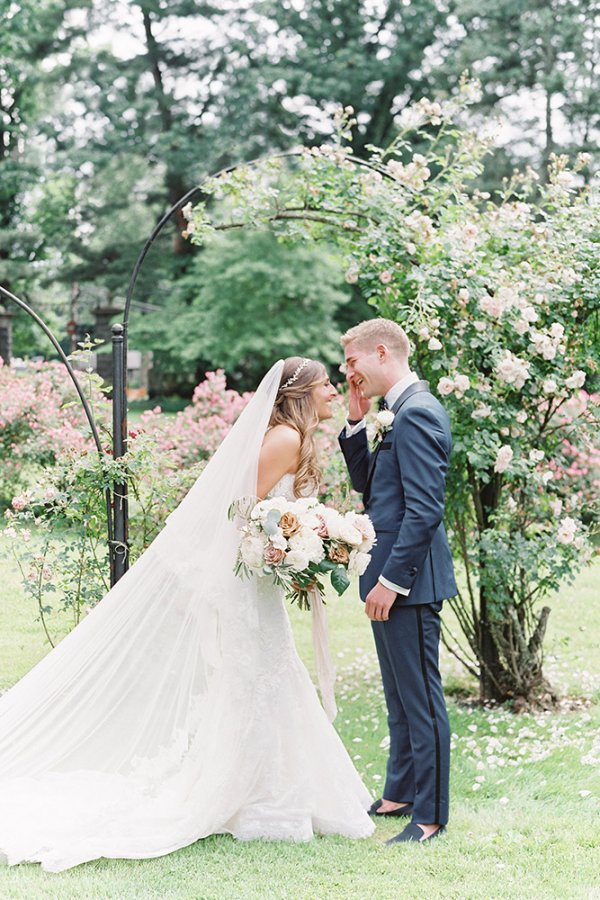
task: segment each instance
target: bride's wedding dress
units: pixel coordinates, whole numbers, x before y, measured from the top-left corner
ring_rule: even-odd
[[[372,800],[322,707],[306,670],[298,656],[282,594],[265,579],[239,580],[231,573],[239,535],[225,513],[232,500],[255,493],[257,460],[281,374],[281,363],[275,365],[207,468],[150,548],[77,628],[0,700],[0,857],[11,864],[38,860],[47,871],[59,871],[95,858],[143,858],[163,855],[213,833],[230,833],[240,839],[309,840],[315,832],[359,838],[370,835],[374,826],[366,811]],[[285,476],[272,492],[292,497],[293,476]]]

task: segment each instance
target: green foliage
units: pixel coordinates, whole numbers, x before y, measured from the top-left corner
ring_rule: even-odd
[[[350,297],[343,283],[339,262],[325,249],[310,247],[294,247],[278,242],[269,231],[223,237],[195,258],[166,300],[163,311],[138,319],[132,330],[134,340],[163,348],[186,370],[196,370],[202,360],[209,360],[213,366],[224,368],[235,384],[247,389],[255,386],[275,358],[300,354],[315,357],[330,365],[338,361],[336,314]]]
[[[543,177],[552,152],[597,151],[600,122],[600,83],[597,70],[597,46],[600,10],[597,3],[585,0],[497,0],[460,0],[455,5],[457,27],[448,48],[448,56],[441,75],[453,81],[462,69],[468,69],[482,81],[483,95],[478,109],[486,117],[499,110],[513,126],[516,135],[507,149],[511,162],[527,160],[538,169]],[[498,178],[489,171],[490,180],[497,183]]]

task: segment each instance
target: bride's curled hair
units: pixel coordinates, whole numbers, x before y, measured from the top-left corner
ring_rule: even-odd
[[[301,439],[299,463],[294,482],[294,493],[297,498],[308,492],[315,492],[320,482],[321,472],[318,464],[314,436],[319,420],[311,392],[320,383],[329,376],[322,363],[300,357],[290,357],[285,359],[279,388],[269,423],[270,427],[283,424],[293,428],[300,434]]]

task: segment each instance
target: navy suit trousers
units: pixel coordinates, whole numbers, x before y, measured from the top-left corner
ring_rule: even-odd
[[[412,819],[415,823],[444,825],[448,822],[449,790],[450,732],[439,669],[440,616],[441,602],[411,606],[393,604],[388,621],[371,621],[381,670],[388,713],[390,747],[385,788],[382,796],[391,801],[413,803]]]

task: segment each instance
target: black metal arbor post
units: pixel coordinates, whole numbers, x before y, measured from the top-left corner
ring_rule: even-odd
[[[222,169],[189,191],[167,210],[157,223],[145,243],[135,263],[128,285],[122,323],[112,325],[112,377],[113,383],[112,400],[113,438],[112,458],[118,459],[127,452],[127,420],[128,416],[127,393],[127,336],[132,299],[138,276],[148,252],[171,218],[189,202],[201,193],[206,182],[244,167],[255,166],[270,159],[300,157],[303,151],[293,151],[259,158]],[[107,535],[110,554],[110,582],[113,587],[129,568],[128,542],[128,485],[126,480],[106,491]],[[29,305],[0,285],[0,296],[15,303],[29,315],[41,328],[49,339],[67,370],[83,406],[99,456],[103,461],[106,456],[101,443],[93,414],[72,366],[56,337],[42,319]],[[391,177],[384,169],[358,157],[348,156],[347,159],[358,166],[378,171],[383,177]]]

